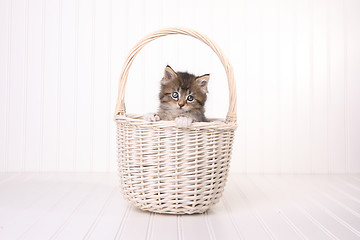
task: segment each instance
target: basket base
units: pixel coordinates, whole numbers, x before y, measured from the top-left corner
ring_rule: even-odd
[[[145,212],[151,212],[160,214],[171,215],[184,215],[201,214],[207,211],[212,205],[210,206],[200,207],[202,208],[192,207],[194,208],[189,207],[186,209],[180,208],[176,208],[176,206],[175,205],[173,209],[155,209],[152,205],[151,207],[137,206],[134,204],[132,205],[136,206],[139,209]]]
[[[131,197],[123,194],[124,198],[131,204],[142,211],[162,214],[177,215],[201,214],[205,212],[214,205],[218,203],[222,195],[222,192],[218,193],[216,198],[210,198],[207,200],[199,199],[199,201],[191,203],[188,202],[184,199],[177,199],[176,203],[173,201],[165,202],[167,201],[160,200],[155,203],[153,199],[142,199],[138,197]]]

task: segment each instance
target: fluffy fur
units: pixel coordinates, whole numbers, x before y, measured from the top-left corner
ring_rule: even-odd
[[[198,76],[185,72],[175,72],[170,66],[166,66],[164,75],[161,81],[161,89],[159,94],[160,106],[157,114],[149,114],[145,116],[145,119],[149,121],[166,120],[175,120],[178,127],[186,127],[190,126],[192,122],[203,122],[207,120],[204,114],[205,112],[205,104],[207,97],[207,87],[209,79],[209,74]]]

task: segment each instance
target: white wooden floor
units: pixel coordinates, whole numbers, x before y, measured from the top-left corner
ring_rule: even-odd
[[[121,198],[116,174],[60,173],[12,173],[10,174],[0,174],[0,239],[127,239],[152,239],[156,240],[189,239],[292,239],[360,239],[360,175],[230,175],[224,195],[220,203],[204,214],[179,216],[152,214],[135,209]]]

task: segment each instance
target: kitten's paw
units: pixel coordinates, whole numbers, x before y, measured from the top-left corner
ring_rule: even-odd
[[[160,119],[160,118],[157,114],[153,113],[149,113],[145,115],[144,116],[144,120],[152,122],[159,121]]]
[[[190,127],[193,121],[191,118],[183,117],[177,117],[176,119],[175,117],[175,122],[177,127],[180,128],[186,128]]]

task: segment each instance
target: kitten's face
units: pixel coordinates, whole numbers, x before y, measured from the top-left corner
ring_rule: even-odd
[[[191,74],[183,72],[176,72],[168,65],[165,70],[164,76],[161,82],[161,90],[159,96],[162,107],[171,110],[175,110],[180,113],[183,112],[187,112],[195,110],[203,111],[205,102],[207,98],[207,86],[209,79],[209,74],[197,77]]]

